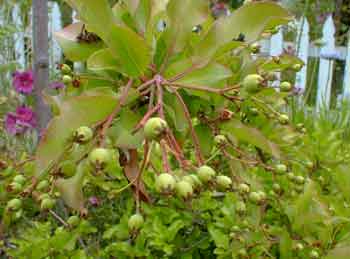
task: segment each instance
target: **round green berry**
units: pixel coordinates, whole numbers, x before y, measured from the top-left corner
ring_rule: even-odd
[[[281,83],[280,86],[280,90],[283,92],[290,92],[288,91],[292,90],[293,87],[291,83],[287,81],[285,81]]]
[[[67,75],[64,75],[62,78],[62,82],[66,85],[68,85],[72,84],[73,80],[71,76]]]
[[[17,175],[13,178],[13,182],[20,183],[18,184],[24,185],[26,181],[26,178],[22,175]]]
[[[109,150],[104,148],[95,148],[89,155],[89,160],[91,165],[95,168],[99,170],[101,170],[105,168],[111,161],[112,159],[111,154]]]
[[[81,144],[89,142],[92,138],[93,136],[93,132],[91,128],[86,126],[80,126],[74,133],[74,141]]]
[[[42,200],[40,206],[41,210],[48,210],[52,209],[55,205],[55,203],[56,203],[54,199],[48,198],[46,198]]]
[[[42,191],[48,188],[49,186],[49,181],[47,180],[43,180],[41,181],[40,181],[36,187],[37,190]]]
[[[156,184],[155,182],[156,187],[159,192],[171,192],[173,191],[175,187],[176,181],[173,175],[166,173],[162,173],[164,174],[160,174],[156,179]]]
[[[277,164],[276,166],[275,164],[275,169],[276,173],[281,174],[282,174],[286,173],[288,169],[286,165],[284,164]]]
[[[223,146],[223,145],[227,144],[228,141],[227,140],[226,136],[222,135],[216,135],[214,139],[214,143],[219,146]]]
[[[220,175],[216,177],[216,182],[219,187],[220,188],[225,189],[229,189],[231,186],[232,185],[232,181],[230,177],[222,175]]]
[[[73,227],[77,226],[80,222],[80,218],[77,216],[72,216],[67,219],[67,224],[68,222],[69,226]]]
[[[238,185],[238,189],[239,193],[244,194],[248,194],[250,192],[250,188],[249,185],[245,184],[246,183],[242,183]]]
[[[264,78],[261,76],[257,74],[250,74],[245,77],[242,84],[243,89],[244,89],[249,93],[257,93],[262,85],[264,81]]]
[[[201,166],[197,171],[198,176],[199,178],[203,183],[207,183],[213,180],[216,174],[215,170],[208,166],[204,165],[205,166]]]
[[[175,189],[176,187],[176,192],[179,197],[186,199],[190,198],[193,194],[193,188],[191,184],[188,182],[183,180],[176,183]]]
[[[13,199],[9,201],[8,201],[7,205],[7,209],[11,211],[15,211],[19,210],[22,206],[22,201],[20,199],[16,198]]]
[[[135,214],[131,216],[128,221],[128,227],[130,231],[136,231],[140,229],[143,226],[144,222],[144,217],[140,214]]]
[[[164,120],[158,117],[153,117],[155,118],[150,118],[146,123],[144,127],[144,131],[145,137],[147,140],[159,140],[166,132],[168,128],[167,122]]]

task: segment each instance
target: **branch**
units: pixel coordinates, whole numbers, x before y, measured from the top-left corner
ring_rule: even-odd
[[[224,94],[226,92],[234,90],[238,90],[240,88],[240,84],[235,85],[220,89],[218,88],[214,88],[207,86],[197,86],[184,84],[169,82],[167,82],[167,84],[174,87],[183,88],[194,90],[209,92],[220,94]]]

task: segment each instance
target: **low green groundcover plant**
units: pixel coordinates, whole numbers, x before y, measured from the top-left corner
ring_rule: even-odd
[[[287,25],[294,18],[277,3],[249,1],[229,16],[213,19],[207,0],[136,0],[120,1],[111,8],[106,0],[66,0],[77,12],[79,21],[55,34],[68,60],[87,63],[86,73],[76,73],[66,64],[60,66],[61,80],[65,85],[43,92],[44,97],[51,106],[54,116],[42,137],[33,160],[25,158],[19,161],[1,160],[2,253],[12,258],[178,258],[310,258],[349,259],[350,197],[349,148],[342,139],[342,131],[315,128],[309,134],[304,125],[291,123],[288,115],[281,112],[297,92],[290,82],[273,83],[276,72],[299,71],[304,64],[294,56],[260,57],[257,41],[276,32],[279,26]]]

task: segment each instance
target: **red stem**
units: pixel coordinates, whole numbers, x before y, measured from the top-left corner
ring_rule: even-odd
[[[192,137],[195,150],[196,154],[197,161],[199,166],[203,165],[204,163],[203,155],[202,154],[200,149],[200,145],[198,137],[194,129],[192,122],[191,116],[189,112],[188,108],[183,99],[176,89],[172,88],[183,109],[190,128],[191,136]]]

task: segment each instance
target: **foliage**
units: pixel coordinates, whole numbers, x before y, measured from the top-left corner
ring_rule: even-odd
[[[287,24],[293,17],[280,6],[271,2],[247,3],[227,17],[212,19],[207,1],[149,1],[125,0],[110,7],[107,0],[66,0],[78,12],[81,22],[68,26],[56,35],[67,57],[88,63],[87,71],[79,74],[66,65],[60,66],[64,88],[50,89],[43,93],[55,115],[39,143],[34,160],[1,161],[3,252],[15,258],[265,258],[345,258],[349,249],[349,208],[348,145],[342,145],[343,131],[318,125],[304,127],[301,112],[291,118],[282,112],[295,96],[295,89],[269,87],[274,79],[274,72],[299,70],[302,65],[300,59],[287,55],[270,58],[256,57],[258,49],[254,43],[264,35],[273,35],[277,27]]]

